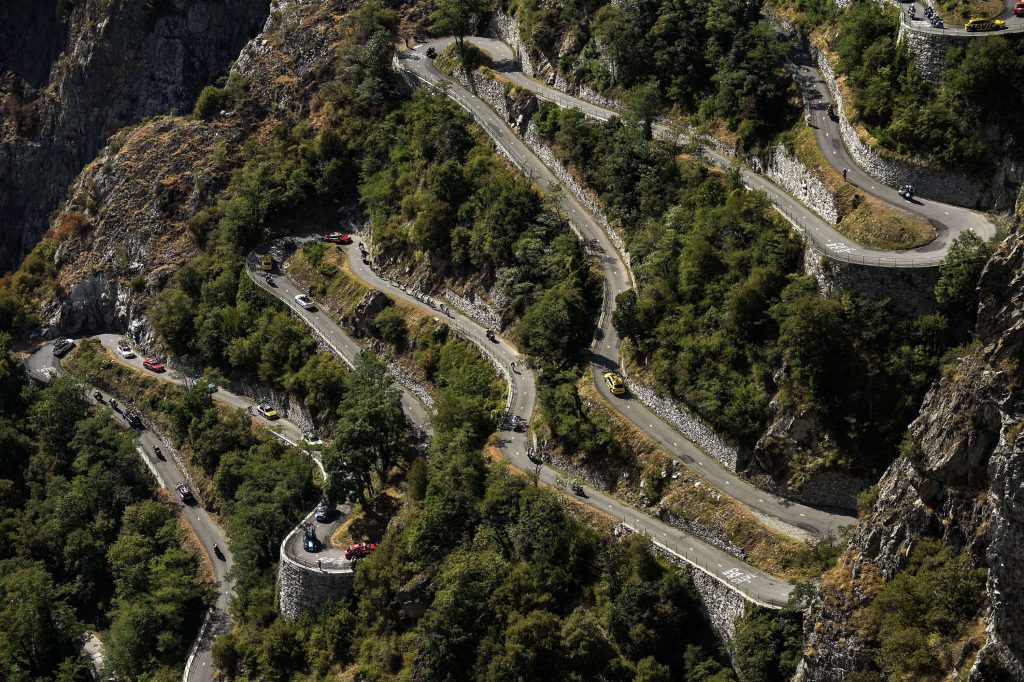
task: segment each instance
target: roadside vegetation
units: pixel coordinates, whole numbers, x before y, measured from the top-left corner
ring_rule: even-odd
[[[897,42],[898,8],[861,0],[857,0],[827,23],[819,23],[814,38],[830,52],[832,63],[852,97],[847,97],[847,114],[864,129],[871,142],[895,154],[923,159],[937,165],[983,177],[991,176],[1004,154],[1005,138],[1014,131],[1007,127],[1024,102],[1024,55],[1018,42],[998,35],[969,40],[965,48],[953,48],[947,56],[946,69],[940,85],[931,85],[920,75],[906,44]]]
[[[789,127],[789,122],[797,118],[799,110],[792,103],[792,84],[780,62],[789,47],[760,15],[760,3],[748,4],[709,0],[686,4],[664,0],[637,0],[553,5],[532,0],[507,5],[508,11],[516,16],[528,49],[546,58],[570,80],[626,102],[642,100],[644,107],[665,108],[711,128],[722,121],[741,148],[751,150],[768,142],[774,133]],[[560,56],[565,35],[574,38],[565,54]]]
[[[164,492],[156,492],[153,479],[138,456],[133,438],[105,411],[87,404],[76,380],[60,377],[44,388],[26,385],[19,364],[9,355],[11,336],[0,332],[0,434],[5,454],[0,463],[0,622],[0,668],[11,681],[51,679],[69,682],[93,679],[79,652],[85,630],[95,630],[103,643],[107,673],[124,679],[177,680],[212,593],[190,534]]]
[[[802,463],[805,470],[826,466],[875,475],[890,463],[927,387],[938,374],[945,351],[966,339],[959,321],[968,304],[964,282],[976,282],[981,270],[972,265],[957,280],[957,301],[939,312],[912,318],[894,312],[887,303],[873,303],[848,294],[822,299],[812,278],[803,274],[803,245],[761,194],[745,191],[735,173],[719,173],[657,141],[644,140],[641,129],[615,121],[605,123],[585,119],[579,112],[543,104],[536,120],[540,134],[552,143],[557,156],[592,189],[626,238],[638,287],[619,296],[612,322],[628,343],[628,362],[637,377],[685,403],[727,437],[744,448],[754,446],[773,415],[768,406],[774,398],[783,409],[808,409],[818,417],[839,446],[828,461]]]

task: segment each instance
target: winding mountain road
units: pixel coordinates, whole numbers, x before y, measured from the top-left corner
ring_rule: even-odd
[[[794,586],[751,566],[741,560],[682,531],[645,514],[601,491],[585,486],[585,497],[578,498],[581,502],[618,519],[637,532],[645,532],[664,550],[694,565],[753,602],[772,608],[785,604]],[[348,247],[350,267],[355,275],[378,290],[435,315],[478,346],[499,365],[509,384],[510,395],[509,412],[522,423],[529,423],[536,403],[536,381],[531,371],[521,365],[519,353],[503,340],[489,341],[483,327],[453,308],[445,313],[394,283],[380,277],[351,252],[356,247]],[[268,285],[257,269],[258,255],[267,251],[265,247],[251,254],[248,260],[250,275],[257,284],[290,306],[314,331],[318,337],[333,339],[332,347],[345,347],[358,354],[358,347],[329,315],[320,310],[308,311],[294,305],[294,296],[304,292],[287,276],[274,276],[274,286]],[[503,456],[514,466],[526,472],[536,468],[527,455],[528,448],[527,429],[516,430],[511,419],[499,426],[498,446]],[[550,467],[540,466],[538,474],[540,481],[556,487],[561,485],[562,476]],[[516,362],[516,371],[511,371],[511,362]]]
[[[228,542],[221,529],[199,504],[189,505],[180,504],[182,516],[192,529],[211,562],[217,583],[217,598],[205,617],[200,633],[191,651],[186,668],[185,682],[208,682],[213,679],[212,644],[215,635],[228,629],[230,625],[229,603],[234,591],[234,581],[230,575],[233,559]],[[161,487],[165,489],[173,501],[179,498],[173,486],[188,479],[179,467],[170,444],[165,442],[155,433],[147,429],[134,429],[141,456]],[[66,373],[59,361],[52,353],[52,344],[45,344],[29,357],[25,363],[30,376],[47,383],[52,377]],[[121,337],[103,334],[100,339],[104,346],[116,350],[116,343]],[[114,397],[123,402],[124,397],[102,392],[102,403],[110,410],[110,398]],[[221,549],[224,559],[217,558],[213,548],[215,544]],[[162,458],[157,456],[154,449],[158,445],[165,454]],[[111,409],[112,414],[123,417],[123,413]]]
[[[826,109],[831,100],[820,73],[805,53],[797,53],[794,60],[811,114],[817,140],[823,154],[838,172],[848,168],[848,179],[865,192],[901,210],[916,214],[930,221],[936,228],[937,238],[923,247],[906,250],[886,250],[867,247],[845,236],[794,197],[762,175],[744,166],[739,167],[742,180],[749,189],[763,191],[777,208],[820,250],[839,260],[879,267],[935,267],[944,258],[953,239],[964,230],[971,230],[986,240],[995,235],[995,227],[985,216],[966,208],[918,198],[911,202],[904,201],[895,190],[868,176],[852,159],[843,144],[837,124],[827,117]],[[521,72],[515,52],[501,40],[474,36],[466,39],[493,59],[495,70],[512,83],[564,108],[574,108],[593,119],[608,120],[622,112],[585,101],[532,78]],[[401,63],[419,76],[432,68],[438,77],[444,75],[424,63],[426,50],[432,46],[439,53],[453,41],[449,36],[429,41],[404,52]],[[690,138],[674,126],[658,123],[653,128],[655,136],[679,143],[699,140]],[[719,168],[727,169],[735,166],[737,160],[705,145],[701,151],[708,161]]]
[[[797,528],[819,534],[838,531],[839,527],[855,523],[857,519],[845,513],[808,507],[760,490],[725,468],[639,402],[628,397],[613,396],[604,384],[602,373],[619,369],[621,341],[611,323],[615,297],[632,287],[631,273],[606,233],[567,189],[560,192],[560,206],[577,233],[585,239],[599,261],[604,275],[604,295],[599,326],[593,346],[592,369],[595,385],[602,395],[628,419],[677,458],[696,470],[719,490],[743,503],[753,510]],[[561,183],[495,112],[460,85],[449,81],[445,83],[445,92],[467,109],[505,152],[545,191],[561,187]],[[429,59],[405,60],[404,65],[428,84],[436,87],[446,80]],[[363,266],[357,259],[350,259],[354,271],[363,276]]]

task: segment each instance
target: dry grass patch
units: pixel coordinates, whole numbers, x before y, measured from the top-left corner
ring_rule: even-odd
[[[868,247],[882,249],[908,249],[920,247],[932,241],[936,235],[935,229],[927,220],[874,198],[843,179],[841,173],[832,167],[824,156],[814,137],[812,129],[801,125],[792,130],[793,150],[798,158],[819,178],[830,192],[837,197],[841,218],[836,228],[840,233]]]
[[[393,486],[386,488],[371,501],[368,506],[354,509],[352,514],[341,523],[331,536],[330,542],[333,547],[341,548],[360,541],[379,542],[386,532],[389,522],[399,512],[404,500],[404,494],[399,488]]]

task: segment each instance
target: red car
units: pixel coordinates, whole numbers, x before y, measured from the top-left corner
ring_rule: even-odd
[[[154,358],[148,358],[143,361],[143,365],[145,368],[155,372],[163,372],[165,369],[165,364]]]
[[[191,491],[187,485],[183,483],[180,483],[175,486],[175,490],[176,490],[182,503],[186,505],[190,505],[194,503],[195,499]]]
[[[1024,15],[1024,2],[1017,2],[1013,10],[1013,14],[1019,17]]]
[[[322,237],[322,241],[325,242],[334,243],[342,245],[347,245],[352,243],[352,237],[348,234],[338,232],[334,232]]]
[[[346,560],[354,560],[367,556],[376,549],[377,545],[373,543],[362,542],[354,544],[345,550],[344,556]]]

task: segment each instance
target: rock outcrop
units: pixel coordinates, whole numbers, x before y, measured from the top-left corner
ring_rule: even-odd
[[[209,122],[181,116],[164,116],[118,132],[66,190],[68,197],[50,223],[50,236],[59,243],[56,254],[57,284],[55,295],[42,306],[43,334],[50,335],[124,329],[145,346],[155,339],[144,311],[152,295],[164,287],[178,268],[196,256],[217,223],[215,213],[202,210],[216,205],[216,197],[240,162],[239,146],[246,138],[281,122],[292,123],[305,112],[331,66],[331,45],[339,39],[341,28],[336,16],[344,11],[345,3],[277,3],[259,35],[230,57],[237,57],[235,71],[249,82],[247,106]],[[241,12],[241,0],[213,0],[189,5],[207,7],[203,10],[187,10],[184,17],[209,19],[215,8]],[[153,22],[185,20],[178,12],[154,11]],[[225,14],[196,25],[213,30],[232,15]],[[0,195],[9,189],[0,182]]]
[[[151,2],[40,0],[12,0],[0,8],[0,67],[6,71],[0,83],[0,271],[13,267],[46,231],[48,216],[58,205],[72,180],[116,131],[152,116],[190,109],[201,88],[223,75],[246,42],[257,33],[268,13],[269,0],[212,0],[201,2],[155,0]]]
[[[880,585],[903,569],[911,546],[921,538],[935,538],[967,553],[975,564],[989,569],[983,612],[987,629],[986,642],[977,657],[962,666],[972,680],[1024,679],[1024,628],[1019,615],[1024,607],[1024,488],[1020,483],[1024,464],[1024,366],[1024,234],[1020,231],[1007,238],[982,275],[977,330],[978,346],[929,392],[913,425],[903,453],[880,480],[876,504],[857,532],[843,561],[826,579],[805,620],[808,643],[801,674],[805,680],[840,680],[852,670],[875,671],[873,652],[878,645],[858,622],[857,610],[869,602]]]

